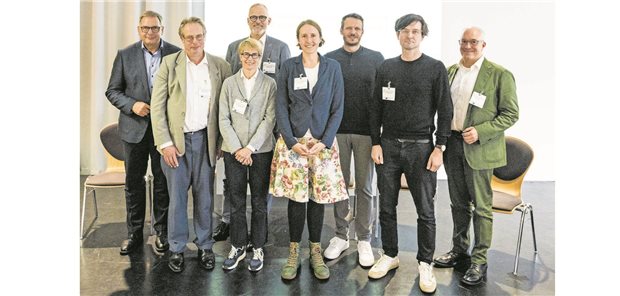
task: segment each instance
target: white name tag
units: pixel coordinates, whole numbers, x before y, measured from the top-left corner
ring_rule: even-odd
[[[275,74],[276,72],[276,63],[272,62],[264,62],[263,65],[263,72],[266,73]]]
[[[469,102],[471,104],[479,108],[483,108],[486,98],[486,96],[477,92],[473,92],[473,93]]]
[[[248,103],[242,100],[236,99],[235,100],[233,107],[233,111],[234,111],[240,114],[244,114]]]
[[[395,101],[395,93],[396,89],[395,88],[387,87],[382,87],[382,99],[388,101]]]
[[[307,89],[308,87],[308,79],[309,78],[305,77],[294,78],[294,90],[300,90]]]

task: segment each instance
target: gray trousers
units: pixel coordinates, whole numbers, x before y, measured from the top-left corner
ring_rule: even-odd
[[[371,227],[373,222],[372,209],[372,182],[374,174],[374,168],[371,156],[371,140],[370,136],[354,134],[336,134],[339,147],[339,154],[342,171],[347,187],[350,183],[351,171],[351,155],[354,154],[355,168],[355,197],[357,205],[357,211],[355,221],[355,228],[358,241],[371,241]],[[345,218],[351,209],[350,199],[337,202],[334,205],[334,215],[336,223],[336,236],[344,240],[348,240],[349,224]]]
[[[214,242],[212,238],[212,219],[213,201],[212,197],[215,167],[209,165],[206,130],[196,132],[185,134],[185,144],[186,150],[184,156],[178,157],[179,167],[172,168],[166,164],[162,157],[161,162],[162,169],[166,177],[170,199],[168,218],[168,239],[171,252],[178,253],[183,252],[189,239],[188,217],[187,213],[188,203],[188,191],[191,185],[193,200],[193,223],[196,236],[194,242],[199,249],[211,249]]]

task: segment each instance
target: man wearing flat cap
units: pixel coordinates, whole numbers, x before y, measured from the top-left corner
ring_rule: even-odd
[[[372,146],[371,156],[376,165],[379,191],[381,196],[380,215],[382,246],[384,253],[369,271],[369,278],[383,278],[390,270],[399,267],[396,205],[397,207],[401,175],[404,174],[416,207],[418,218],[417,229],[419,284],[421,291],[431,294],[437,288],[431,265],[435,248],[435,238],[436,230],[434,208],[434,198],[436,191],[436,172],[443,163],[443,153],[449,135],[453,109],[447,72],[443,63],[422,53],[420,49],[420,45],[429,31],[426,23],[420,15],[408,14],[398,19],[395,24],[396,36],[400,43],[402,52],[399,56],[385,60],[378,70],[370,110],[370,123]]]

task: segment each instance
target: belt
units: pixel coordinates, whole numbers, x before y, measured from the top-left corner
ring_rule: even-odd
[[[206,128],[202,129],[196,131],[186,132],[183,134],[188,135],[193,135],[193,134],[201,132],[206,131]]]
[[[398,142],[405,143],[413,143],[426,144],[431,142],[431,140],[429,139],[402,139],[398,138],[396,139]]]
[[[462,131],[451,130],[451,136],[452,136],[458,139],[463,139],[462,132]]]

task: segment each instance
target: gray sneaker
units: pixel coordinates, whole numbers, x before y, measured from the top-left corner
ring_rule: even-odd
[[[250,261],[248,268],[250,271],[254,271],[255,272],[260,271],[263,267],[264,256],[263,249],[261,248],[255,248],[253,252],[253,257]]]
[[[231,270],[235,268],[241,260],[242,260],[246,257],[245,246],[239,247],[241,248],[236,248],[232,245],[228,257],[223,263],[222,267],[226,270]]]

